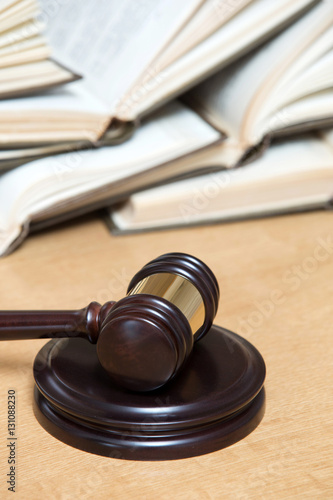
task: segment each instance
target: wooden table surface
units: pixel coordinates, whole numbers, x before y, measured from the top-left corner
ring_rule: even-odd
[[[129,280],[139,268],[152,258],[169,251],[180,251],[193,254],[205,261],[215,272],[221,288],[221,298],[216,323],[241,334],[253,343],[262,353],[267,365],[267,406],[264,419],[257,429],[242,441],[226,449],[203,456],[184,460],[160,462],[135,462],[100,457],[74,449],[58,441],[41,428],[34,417],[32,363],[44,340],[2,342],[0,354],[1,403],[0,408],[0,498],[64,500],[81,499],[260,499],[302,498],[319,499],[333,498],[333,395],[332,391],[333,327],[333,214],[318,212],[284,217],[175,231],[118,237],[110,235],[103,222],[93,217],[30,237],[18,251],[0,261],[0,309],[20,309],[81,308],[93,300],[103,301],[122,298]],[[7,393],[11,388],[17,391],[17,490],[15,495],[7,491]]]

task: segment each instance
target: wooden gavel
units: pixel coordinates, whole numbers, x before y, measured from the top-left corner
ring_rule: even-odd
[[[0,311],[0,340],[13,340],[46,338],[79,337],[84,338],[97,345],[97,355],[102,366],[111,378],[125,388],[138,391],[148,391],[158,388],[173,378],[184,365],[192,350],[194,342],[207,333],[211,326],[217,311],[219,296],[219,289],[217,281],[211,270],[199,259],[183,253],[169,253],[156,258],[143,267],[132,279],[128,287],[127,296],[117,302],[108,302],[102,306],[96,302],[90,303],[86,308],[75,311]]]

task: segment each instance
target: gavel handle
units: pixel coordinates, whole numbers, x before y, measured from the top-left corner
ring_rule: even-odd
[[[91,302],[87,307],[79,310],[65,311],[0,311],[0,341],[48,338],[75,337],[87,338],[91,343],[96,343],[102,323],[115,302],[108,302],[103,306],[96,302]]]

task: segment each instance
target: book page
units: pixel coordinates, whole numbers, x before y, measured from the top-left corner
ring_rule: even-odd
[[[299,124],[306,123],[311,116],[311,122],[315,122],[316,120],[325,122],[333,122],[333,90],[331,88],[327,90],[316,92],[294,102],[281,109],[281,113],[284,117],[284,122],[281,128],[282,130],[286,127],[290,127]],[[276,123],[274,128],[278,131],[278,124]]]
[[[190,95],[193,106],[197,106],[203,114],[216,126],[225,130],[228,135],[245,145],[254,144],[262,139],[262,131],[255,130],[254,123],[263,119],[266,110],[267,117],[267,103],[273,98],[272,93],[287,69],[291,67],[298,55],[325,30],[325,22],[329,23],[328,13],[332,18],[333,12],[328,4],[324,2],[319,4],[277,37],[253,53],[238,61],[225,70],[220,72],[193,90]]]
[[[8,161],[22,160],[23,164],[25,158],[32,158],[40,156],[48,155],[69,151],[71,144],[69,143],[58,143],[54,144],[50,144],[42,146],[38,146],[26,148],[6,149],[0,149],[0,170],[4,162]]]
[[[5,32],[0,33],[0,47],[5,47],[22,41],[27,40],[39,34],[43,29],[43,25],[35,20],[31,20],[24,23],[17,27]]]
[[[1,12],[0,19],[0,31],[4,31],[9,30],[17,26],[19,26],[23,23],[32,19],[36,18],[40,11],[38,3],[36,0],[20,0],[22,1],[16,2],[7,9]]]
[[[14,99],[0,100],[0,143],[1,147],[16,146],[22,144],[39,144],[45,142],[55,143],[59,141],[84,140],[96,141],[109,121],[108,115],[104,105],[100,100],[89,93],[85,88],[82,79],[65,87],[56,88],[40,94],[28,97],[23,97]],[[42,81],[42,75],[38,76],[38,81]],[[44,64],[53,64],[49,61],[44,61]],[[0,83],[0,92],[2,87]]]
[[[126,179],[168,161],[213,143],[220,138],[220,134],[185,106],[175,102],[160,111],[150,120],[143,124],[134,136],[126,142],[116,146],[68,153],[38,160],[19,167],[0,177],[0,255],[5,249],[9,237],[20,231],[20,227],[40,211],[62,202],[66,203],[80,196],[87,195],[95,189],[103,189],[107,184]]]
[[[6,10],[7,9],[17,3],[17,0],[2,0],[1,4],[0,5],[0,14],[3,15]]]
[[[283,89],[284,91],[282,96],[281,88],[279,88],[279,97],[278,101],[280,110],[285,105],[304,97],[313,93],[333,87],[333,48],[315,59],[317,60],[296,77],[287,85]],[[333,30],[332,28],[331,38],[333,47]]]
[[[36,36],[36,37],[25,40],[0,49],[0,68],[8,68],[9,66],[27,64],[31,62],[46,60],[50,54],[50,50],[45,41],[41,36]]]
[[[22,97],[14,99],[0,100],[0,116],[10,120],[11,115],[15,120],[15,111],[18,117],[20,113],[30,112],[45,112],[46,114],[53,111],[61,111],[84,112],[96,114],[106,114],[106,109],[102,102],[96,97],[91,94],[85,87],[81,79],[65,87],[55,88],[37,95],[26,97]],[[52,114],[48,118],[52,121]]]
[[[206,0],[199,10],[190,21],[161,55],[156,62],[161,71],[162,70],[189,51],[221,27],[253,0],[238,0],[234,1],[226,0]]]
[[[48,59],[44,60],[0,69],[0,96],[2,100],[19,96],[24,95],[31,92],[32,94],[44,92],[46,89],[51,88],[57,85],[73,82],[76,78],[72,73],[51,60]]]
[[[2,0],[0,6],[1,20],[5,19],[10,18],[14,16],[23,11],[32,7],[38,8],[38,0]]]
[[[22,40],[16,41],[8,45],[0,46],[0,62],[4,58],[13,55],[19,55],[18,53],[27,51],[33,49],[37,47],[46,47],[46,42],[44,38],[39,34]]]
[[[333,40],[333,8],[323,12],[317,24],[313,18],[310,37],[305,28],[302,35],[298,36],[297,41],[294,45],[299,51],[292,58],[293,49],[278,74],[272,73],[267,81],[266,91],[263,86],[256,96],[257,103],[256,108],[252,105],[252,117],[253,125],[248,124],[255,132],[266,123],[267,130],[260,133],[275,132],[275,123],[278,129],[288,125],[288,116],[283,114],[282,110],[288,105],[316,92],[330,88],[333,84],[332,58]],[[274,120],[274,116],[284,116],[282,120]],[[312,120],[312,115],[305,117],[305,121]],[[251,110],[247,119],[251,121]]]
[[[263,119],[255,124],[255,129],[258,136],[262,136],[269,130],[274,134],[283,132],[284,130],[288,133],[288,127],[296,127],[300,130],[304,127],[306,128],[308,123],[314,126],[317,119],[317,126],[325,126],[327,122],[333,122],[332,112],[333,64],[333,49],[322,57],[299,76],[290,86],[286,88],[280,100],[281,102],[267,106],[266,110],[267,116]],[[271,110],[270,114],[267,113]]]
[[[314,2],[310,0],[282,0],[275,2],[268,0],[255,0],[246,7],[223,26],[205,40],[185,55],[162,71],[159,78],[154,77],[145,82],[141,100],[133,102],[126,102],[121,108],[117,109],[117,117],[129,120],[137,116],[144,114],[156,106],[164,99],[168,99],[190,85],[206,76],[215,72],[220,68],[231,62],[235,57],[247,52],[262,40],[270,36],[285,23],[303,9]]]
[[[321,206],[329,200],[332,193],[331,182],[333,178],[333,152],[329,150],[325,142],[312,135],[305,135],[304,138],[286,141],[272,146],[265,155],[250,165],[240,168],[183,180],[134,194],[118,209],[110,209],[110,218],[119,230],[140,230],[223,220],[259,214],[264,215],[270,212],[284,211],[294,207]]]
[[[17,0],[13,1],[1,0],[0,5],[0,99],[11,98],[15,96],[42,90],[49,87],[75,80],[77,76],[55,62],[49,60],[51,52],[45,38],[41,34],[45,26],[38,17],[40,11],[38,0]]]
[[[105,101],[111,114],[119,100],[132,84],[144,71],[148,71],[150,75],[154,73],[154,68],[148,68],[151,61],[172,38],[199,6],[202,0],[170,0],[166,1],[144,0],[140,2],[111,0],[100,2],[94,0],[62,2],[54,6],[53,0],[42,0],[42,6],[48,34],[56,59],[85,77],[89,89]]]
[[[253,0],[238,0],[230,2],[230,0],[206,0],[189,21],[180,31],[167,47],[154,59],[151,65],[157,74],[156,68],[158,68],[158,74],[163,73],[164,69],[188,52],[222,26]],[[144,77],[137,81],[135,85],[145,89],[147,80],[149,80],[151,75],[145,73]],[[125,95],[123,100],[131,99],[131,95]],[[142,94],[139,98],[142,99]]]

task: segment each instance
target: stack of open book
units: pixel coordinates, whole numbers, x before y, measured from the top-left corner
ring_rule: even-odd
[[[237,2],[209,0],[122,2],[69,1],[56,4],[42,0],[39,14],[34,0],[5,0],[0,8],[0,138],[0,255],[16,247],[29,231],[100,207],[111,206],[108,217],[116,231],[131,231],[207,222],[311,208],[329,206],[333,191],[333,137],[328,126],[333,126],[333,6],[331,0],[290,0],[241,0]],[[48,46],[40,33],[44,22],[49,42]]]

